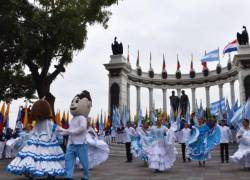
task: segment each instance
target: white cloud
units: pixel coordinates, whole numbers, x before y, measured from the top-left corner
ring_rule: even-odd
[[[187,0],[122,0],[118,5],[114,5],[111,9],[113,13],[109,23],[109,28],[106,30],[99,25],[89,27],[88,38],[85,49],[81,52],[76,53],[73,63],[68,66],[63,79],[60,75],[52,86],[51,91],[56,97],[55,109],[68,110],[71,100],[76,94],[85,89],[89,90],[93,98],[93,107],[91,112],[91,116],[96,116],[102,109],[106,112],[108,103],[108,73],[102,64],[108,63],[111,50],[110,46],[113,41],[114,36],[118,36],[118,41],[123,41],[125,56],[127,55],[127,44],[130,44],[130,57],[133,68],[136,62],[137,50],[140,49],[140,62],[143,70],[148,72],[149,66],[149,53],[152,52],[153,61],[152,62],[155,72],[160,72],[162,64],[162,54],[165,53],[168,73],[174,73],[176,69],[176,55],[178,52],[180,59],[182,72],[189,72],[191,53],[193,53],[195,59],[194,64],[196,71],[200,71],[201,67],[199,59],[205,50],[209,51],[219,46],[221,50],[230,41],[236,38],[236,31],[241,31],[242,24],[250,27],[248,19],[250,15],[249,7],[250,1],[220,0]],[[16,108],[22,104],[22,100],[13,102],[11,116],[12,123],[13,125],[17,115]],[[161,99],[162,97],[161,92],[157,90],[154,94],[157,107],[162,105]],[[202,100],[205,105],[205,90],[200,88],[197,92],[197,98]],[[148,105],[148,98],[142,99],[143,109],[143,113]],[[135,88],[131,88],[131,101],[135,100]],[[224,88],[224,94],[229,97],[229,88]],[[131,106],[132,112],[135,112],[135,102],[131,102]],[[213,86],[213,92],[218,94],[218,88]],[[143,88],[142,94],[147,96],[148,91]],[[209,64],[210,69],[215,67],[216,63]],[[227,61],[227,56],[221,63],[225,65]],[[217,95],[211,97],[211,101],[216,100]],[[238,97],[238,88],[235,84],[237,99]],[[170,89],[167,94],[170,95]]]

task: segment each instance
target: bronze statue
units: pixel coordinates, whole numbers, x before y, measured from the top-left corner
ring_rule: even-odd
[[[237,40],[240,46],[241,45],[249,45],[249,40],[248,33],[246,27],[247,26],[243,26],[243,30],[241,34],[238,32],[237,33]]]
[[[175,91],[172,91],[172,96],[170,96],[170,104],[172,109],[174,113],[178,111],[180,100],[178,96],[175,96]]]
[[[117,37],[114,38],[114,44],[113,42],[111,46],[112,48],[113,55],[116,55],[123,54],[123,47],[122,43],[118,43],[117,41]]]
[[[187,95],[186,95],[184,90],[182,90],[182,94],[180,98],[180,106],[182,115],[185,115],[187,111],[187,108],[189,103],[189,99]]]

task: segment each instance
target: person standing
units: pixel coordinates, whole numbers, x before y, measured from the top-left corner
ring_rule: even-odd
[[[128,122],[128,126],[125,128],[124,135],[124,140],[125,144],[126,152],[127,161],[125,162],[132,162],[133,158],[132,159],[131,146],[131,139],[130,134],[133,128],[131,122]]]
[[[180,135],[180,141],[181,145],[182,153],[183,162],[186,162],[186,144],[190,138],[191,134],[191,128],[190,130],[189,126],[187,122],[184,123],[184,128],[181,130]],[[189,157],[188,160],[190,161]]]
[[[220,145],[220,149],[221,163],[224,163],[225,160],[227,164],[229,159],[229,154],[228,150],[229,142],[230,142],[232,138],[232,134],[230,128],[227,126],[226,125],[225,120],[221,120],[221,125],[219,126],[220,128],[221,134]]]

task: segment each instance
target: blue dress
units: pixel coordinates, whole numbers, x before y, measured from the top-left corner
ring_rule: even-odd
[[[37,123],[33,130],[31,131],[29,139],[25,143],[25,144],[22,148],[17,154],[15,159],[13,159],[7,167],[7,171],[14,174],[21,175],[23,174],[28,175],[35,177],[48,176],[46,175],[55,176],[61,176],[65,175],[65,156],[56,137],[55,133],[52,132],[52,122],[49,120],[45,120]]]
[[[213,128],[211,130],[207,124],[203,124],[205,125],[194,127],[193,128],[191,134],[190,140],[187,142],[188,152],[190,159],[195,160],[201,161],[208,160],[210,157],[210,153],[214,148],[214,147],[220,143],[220,137],[221,135],[220,130],[218,126],[216,126]]]

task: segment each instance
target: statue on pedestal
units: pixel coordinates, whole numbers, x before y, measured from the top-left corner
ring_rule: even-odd
[[[170,96],[170,104],[174,114],[176,114],[177,110],[178,111],[180,100],[178,96],[175,96],[175,91],[172,91],[172,96]]]
[[[186,114],[189,103],[189,99],[187,95],[186,95],[184,90],[181,91],[182,94],[180,98],[180,107],[182,115],[185,116],[185,114]]]
[[[113,55],[118,55],[123,54],[123,47],[122,43],[118,43],[117,38],[116,36],[114,39],[114,44],[113,42],[111,46],[112,48]]]
[[[237,32],[237,40],[240,46],[241,45],[249,45],[249,40],[248,33],[246,27],[247,26],[243,26],[243,30],[242,33]]]

